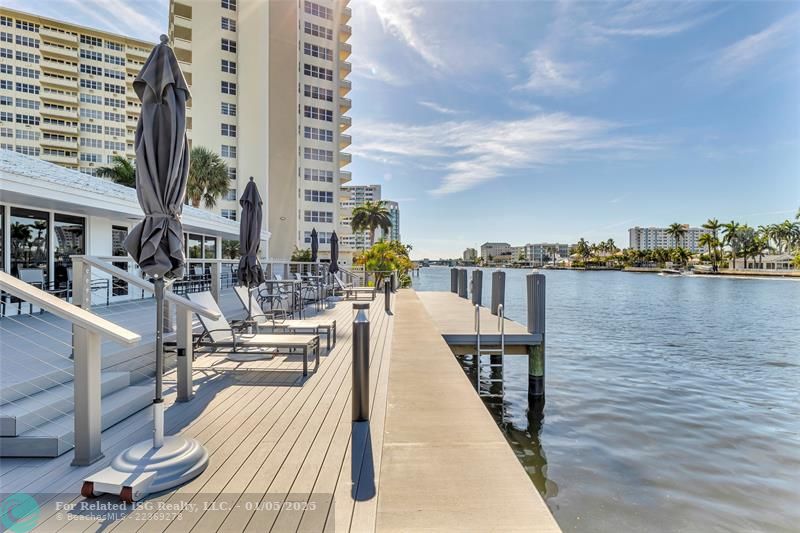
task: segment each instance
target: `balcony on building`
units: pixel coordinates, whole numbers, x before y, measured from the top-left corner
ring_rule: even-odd
[[[68,165],[72,166],[77,167],[78,164],[77,159],[77,152],[75,156],[57,155],[53,154],[41,153],[41,159],[49,162],[58,164],[63,165]]]
[[[148,58],[150,51],[141,49],[137,47],[127,46],[126,49],[126,56],[131,57],[138,58],[139,60],[144,61]]]
[[[339,100],[339,105],[340,113],[345,113],[349,110],[350,110],[352,106],[352,102],[351,99],[347,98],[340,97]]]
[[[341,169],[339,173],[340,179],[340,184],[349,183],[352,179],[352,175],[350,171],[341,171]]]
[[[42,132],[46,132],[66,134],[77,134],[78,129],[77,122],[72,125],[63,125],[47,123],[42,121],[40,125],[40,129]]]
[[[43,75],[40,79],[40,84],[43,86],[47,86],[59,89],[64,89],[72,91],[76,91],[77,89],[78,82],[77,78],[62,78],[60,77]]]
[[[78,42],[78,38],[77,34],[57,30],[43,27],[40,26],[39,35],[42,41],[73,45],[77,46]]]
[[[339,96],[345,96],[351,91],[352,87],[352,81],[343,78],[339,80]]]
[[[352,66],[350,62],[344,61],[340,61],[339,64],[340,74],[340,78],[343,78],[350,74],[352,70]]]
[[[342,149],[346,148],[351,145],[352,141],[352,139],[350,135],[346,134],[340,134],[339,139],[339,148]]]
[[[42,91],[40,94],[40,99],[45,102],[63,105],[69,105],[73,106],[78,104],[78,95],[74,92],[69,93],[63,92],[54,92]]]
[[[173,38],[173,47],[179,50],[183,50],[191,52],[192,49],[191,42],[185,39],[177,38]]]
[[[126,63],[126,73],[131,74],[138,75],[142,68],[144,64],[143,62],[134,61],[128,60]]]
[[[352,15],[352,9],[349,7],[345,7],[342,11],[342,15],[341,20],[342,23],[346,23],[351,19]]]
[[[52,148],[56,148],[68,150],[77,150],[78,147],[77,138],[65,139],[50,139],[42,137],[40,141],[40,145]]]
[[[43,57],[40,62],[40,67],[43,72],[49,72],[62,75],[71,75],[75,73],[78,67],[76,63],[66,63]]]
[[[341,24],[340,27],[340,41],[347,41],[350,37],[352,34],[352,27],[346,24]]]
[[[340,168],[349,164],[352,162],[352,157],[350,153],[344,152],[340,152],[339,155],[339,164]]]
[[[352,118],[348,116],[342,115],[339,120],[340,130],[343,131],[351,127],[352,125]]]
[[[78,56],[78,52],[77,48],[57,46],[53,44],[43,43],[40,46],[40,50],[43,59],[50,58],[72,60],[77,60]]]
[[[61,109],[49,108],[43,105],[40,109],[40,113],[42,117],[50,117],[59,119],[72,120],[77,120],[78,117],[78,113],[77,109]]]
[[[343,61],[348,59],[352,52],[352,44],[345,42],[341,42],[339,46],[339,58]]]

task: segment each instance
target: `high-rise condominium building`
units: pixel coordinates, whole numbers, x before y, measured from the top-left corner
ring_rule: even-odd
[[[389,228],[388,235],[384,235],[390,240],[395,241],[401,241],[400,232],[400,211],[398,202],[386,200],[386,207],[389,213],[389,218],[391,222],[391,227]]]
[[[693,253],[697,253],[702,251],[702,247],[698,243],[700,236],[705,233],[710,233],[710,230],[694,227],[685,224],[683,226],[685,233],[678,241],[668,233],[668,228],[660,227],[635,227],[629,229],[629,248],[637,250],[644,250],[665,249],[674,248],[678,246],[689,249]]]
[[[114,156],[134,158],[134,136],[141,105],[133,89],[132,83],[153,47],[151,43],[0,7],[0,148],[10,150],[95,175],[98,168],[110,164]]]
[[[352,213],[353,209],[369,201],[381,201],[382,192],[381,185],[375,184],[371,185],[358,185],[342,186],[340,194],[340,207],[341,211],[339,228],[336,233],[341,237],[342,248],[352,252],[357,252],[370,246],[369,232],[353,232],[351,227]],[[386,200],[385,206],[389,213],[389,218],[392,224],[388,232],[384,233],[380,228],[376,232],[375,239],[395,240],[400,241],[400,211],[398,202]]]
[[[193,146],[204,146],[218,152],[228,164],[232,193],[217,205],[223,217],[236,218],[239,208],[237,199],[250,176],[254,178],[265,200],[265,217],[271,236],[268,256],[287,259],[295,248],[308,248],[312,229],[319,233],[321,258],[329,255],[329,239],[339,220],[339,187],[351,179],[350,173],[340,169],[350,163],[351,155],[342,151],[352,142],[346,132],[352,122],[348,115],[351,65],[347,60],[351,51],[348,0],[170,0],[169,31],[176,54],[191,83],[192,98],[190,114],[194,123],[191,135]]]

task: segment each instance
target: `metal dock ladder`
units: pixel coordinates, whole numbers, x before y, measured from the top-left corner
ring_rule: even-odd
[[[476,385],[477,391],[480,397],[504,397],[504,357],[505,353],[504,314],[504,309],[502,303],[498,307],[498,328],[500,335],[500,348],[482,348],[481,341],[480,312],[480,306],[475,304],[474,326],[476,333],[476,351],[474,360],[476,372]],[[491,393],[491,383],[500,383],[500,393]],[[500,378],[492,377],[492,368],[500,368]],[[483,369],[488,369],[488,378],[482,379],[483,373]],[[488,383],[488,388],[484,390],[481,383]],[[492,357],[499,358],[499,362],[492,362]],[[488,361],[483,361],[481,356],[488,356]]]

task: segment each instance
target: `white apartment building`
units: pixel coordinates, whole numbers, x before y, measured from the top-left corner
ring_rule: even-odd
[[[525,250],[526,260],[536,265],[541,265],[547,263],[552,263],[561,259],[567,259],[570,254],[570,245],[559,243],[534,243],[525,245]]]
[[[493,242],[486,242],[480,246],[480,256],[486,262],[503,255],[510,255],[512,252],[512,248],[509,243]]]
[[[312,228],[319,233],[321,259],[329,255],[329,239],[339,220],[339,186],[350,181],[350,173],[341,169],[350,163],[351,155],[342,151],[352,142],[345,132],[352,123],[348,116],[351,66],[347,60],[351,51],[348,0],[170,0],[169,31],[176,54],[191,86],[192,143],[216,150],[228,163],[232,189],[228,199],[217,203],[221,215],[235,218],[239,208],[236,199],[249,177],[253,175],[265,200],[265,220],[271,233],[269,257],[287,259],[295,248],[309,248]],[[344,265],[349,260],[341,254]]]
[[[712,233],[704,228],[691,227],[687,224],[683,226],[686,232],[677,243],[675,238],[668,234],[668,228],[660,227],[634,227],[629,229],[629,248],[637,250],[644,250],[665,249],[674,248],[678,246],[689,249],[693,253],[701,252],[702,248],[698,243],[700,236],[705,233]]]
[[[141,105],[133,89],[132,83],[153,47],[152,43],[0,7],[0,149],[11,150],[96,176],[98,167],[107,166],[115,154],[130,159],[134,158],[134,136]]]
[[[369,201],[381,201],[382,185],[372,185],[354,185],[342,186],[340,192],[340,210],[339,227],[336,234],[340,237],[340,244],[342,249],[352,253],[356,253],[370,247],[370,239],[369,232],[353,232],[351,227],[352,213],[353,209]],[[396,202],[391,202],[396,208],[395,213],[399,225],[399,209]],[[376,240],[384,236],[379,228],[376,232]],[[399,227],[396,233],[399,241]],[[390,208],[390,217],[392,210]]]
[[[400,228],[400,211],[398,202],[387,200],[386,203],[386,207],[389,212],[389,218],[392,224],[388,231],[388,235],[382,235],[385,239],[393,241],[401,241]]]
[[[473,248],[466,248],[463,253],[462,255],[462,259],[467,262],[473,262],[477,260],[477,250]]]

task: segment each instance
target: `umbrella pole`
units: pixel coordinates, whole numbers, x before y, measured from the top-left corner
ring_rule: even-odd
[[[163,277],[154,279],[156,307],[156,340],[155,383],[155,394],[153,402],[153,417],[154,423],[153,448],[159,448],[163,446],[164,442],[164,408],[162,395],[163,385],[163,342],[164,320],[164,289],[165,283]]]

